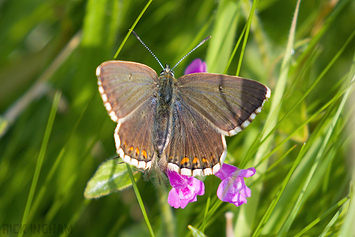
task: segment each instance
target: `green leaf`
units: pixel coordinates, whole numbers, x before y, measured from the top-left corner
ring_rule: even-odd
[[[196,228],[190,225],[188,225],[188,227],[191,231],[192,236],[197,237],[206,237],[206,235],[202,232],[200,231]]]
[[[120,191],[132,185],[126,167],[123,165],[117,164],[117,161],[114,159],[103,162],[98,169],[94,175],[87,184],[84,195],[87,199],[96,198],[110,194],[110,193]],[[140,172],[137,172],[134,176],[135,180],[138,180],[140,177]]]

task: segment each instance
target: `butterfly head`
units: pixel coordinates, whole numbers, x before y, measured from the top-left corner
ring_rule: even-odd
[[[174,78],[175,78],[174,73],[170,67],[170,66],[169,64],[165,64],[165,68],[161,71],[160,76],[170,76]]]

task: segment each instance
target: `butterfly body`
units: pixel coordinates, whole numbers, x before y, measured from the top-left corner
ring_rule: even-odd
[[[172,112],[175,97],[175,89],[177,80],[175,78],[173,73],[170,69],[169,65],[168,64],[164,70],[161,73],[158,79],[157,90],[158,91],[157,96],[157,105],[155,113],[155,119],[154,132],[153,137],[155,138],[154,143],[156,150],[160,156],[165,148],[169,141],[169,135],[171,130]]]
[[[115,132],[115,140],[117,152],[123,161],[146,171],[156,164],[161,170],[170,169],[185,175],[208,175],[218,172],[226,156],[226,147],[225,136],[235,135],[249,125],[270,95],[270,90],[264,85],[255,81],[239,77],[208,73],[197,73],[185,75],[177,79],[167,65],[159,77],[151,67],[138,63],[123,61],[108,61],[101,64],[96,71],[98,79],[99,90],[105,106],[112,120],[118,123]]]

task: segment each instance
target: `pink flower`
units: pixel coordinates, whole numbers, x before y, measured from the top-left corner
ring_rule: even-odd
[[[236,207],[248,202],[246,198],[251,196],[251,190],[246,186],[243,178],[250,177],[254,175],[256,171],[254,167],[246,169],[239,169],[233,165],[223,164],[221,169],[214,175],[218,177],[222,180],[219,186],[217,191],[217,195],[219,199],[225,202],[229,202],[235,205]]]
[[[203,72],[207,72],[206,63],[201,60],[202,59],[197,58],[190,63],[185,70],[185,75],[187,74]]]
[[[183,210],[189,202],[193,202],[197,201],[197,195],[203,195],[205,190],[203,182],[193,177],[185,176],[178,173],[174,171],[167,170],[166,173],[169,179],[172,188],[169,193],[168,197],[168,201],[169,205],[175,208],[181,207]]]

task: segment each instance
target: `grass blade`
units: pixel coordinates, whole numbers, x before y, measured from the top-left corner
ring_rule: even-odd
[[[55,95],[50,113],[48,121],[43,140],[37,161],[37,163],[34,175],[32,181],[30,192],[27,201],[26,205],[22,219],[21,226],[25,226],[27,222],[27,218],[30,210],[31,208],[32,202],[38,181],[43,162],[44,158],[47,148],[48,143],[51,133],[55,118],[61,95],[62,94],[58,91]],[[20,231],[18,236],[20,237],[23,236],[24,232]]]

